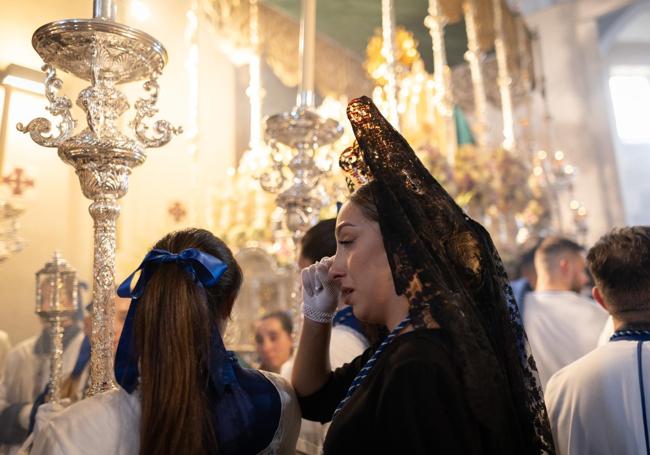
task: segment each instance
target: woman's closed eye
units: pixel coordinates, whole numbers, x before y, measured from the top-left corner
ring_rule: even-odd
[[[337,242],[341,245],[348,245],[353,243],[353,239],[342,239]]]

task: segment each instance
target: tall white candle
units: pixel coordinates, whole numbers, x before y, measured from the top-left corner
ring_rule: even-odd
[[[300,52],[300,71],[301,79],[297,102],[299,106],[306,107],[314,107],[314,77],[315,55],[316,12],[316,0],[301,0]]]
[[[388,118],[393,127],[399,130],[400,128],[398,106],[398,90],[395,72],[395,17],[394,4],[393,0],[382,0],[382,35],[383,41],[382,52],[386,61],[386,72],[385,77],[387,82],[385,88],[387,96],[388,106]]]

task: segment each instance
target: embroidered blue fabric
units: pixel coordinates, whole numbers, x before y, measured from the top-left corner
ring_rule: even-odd
[[[352,307],[348,306],[336,312],[333,321],[333,326],[341,325],[346,326],[354,330],[360,334],[365,337],[360,323],[358,319],[357,320],[353,313]]]
[[[242,368],[239,364],[233,352],[229,352],[229,360],[232,364],[238,383],[248,396],[253,407],[253,411],[250,416],[251,423],[248,431],[244,433],[240,431],[231,423],[223,421],[224,416],[228,416],[226,411],[219,412],[215,426],[220,444],[220,453],[229,454],[257,454],[266,448],[272,440],[274,436],[281,417],[281,401],[275,386],[258,370]],[[219,409],[219,401],[216,408]]]

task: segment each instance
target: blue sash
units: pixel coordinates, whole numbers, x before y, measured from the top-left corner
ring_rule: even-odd
[[[646,341],[650,341],[650,330],[619,330],[614,333],[610,339],[610,341],[623,341],[621,340],[637,341],[637,365],[640,393],[640,398],[642,409],[644,432],[646,451],[646,455],[650,455],[650,442],[648,434],[648,427],[646,405],[645,393],[643,375],[643,361],[642,357],[643,343]]]

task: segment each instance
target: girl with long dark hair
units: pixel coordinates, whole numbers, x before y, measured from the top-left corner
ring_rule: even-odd
[[[232,354],[225,350],[221,337],[242,282],[242,272],[228,247],[207,230],[189,229],[168,234],[146,256],[139,268],[141,275],[132,290],[131,285],[135,272],[118,288],[118,295],[133,298],[116,353],[115,370],[119,388],[90,398],[73,405],[43,424],[35,436],[32,454],[65,454],[78,453],[140,455],[293,453],[300,422],[296,399],[289,384],[277,375],[241,368]]]

